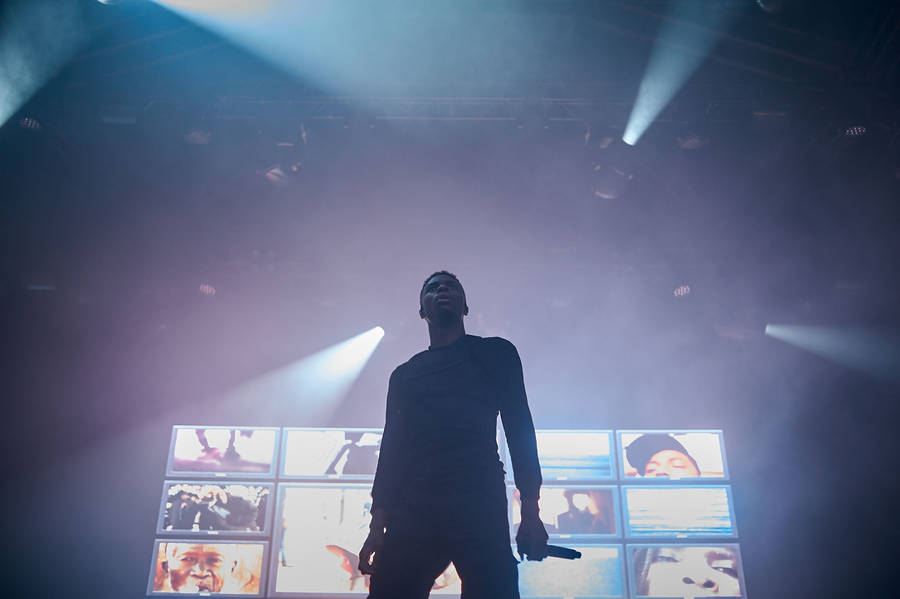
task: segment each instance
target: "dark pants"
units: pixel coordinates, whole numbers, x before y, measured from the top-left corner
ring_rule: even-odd
[[[427,598],[435,580],[452,561],[462,582],[462,599],[519,599],[517,562],[512,553],[507,521],[505,497],[496,497],[486,503],[483,496],[478,502],[452,501],[443,505],[434,502],[420,509],[410,506],[391,519],[386,533],[383,549],[375,555],[375,574],[371,577],[369,599],[422,599]]]

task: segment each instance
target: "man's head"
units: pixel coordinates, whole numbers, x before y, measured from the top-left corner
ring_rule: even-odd
[[[204,591],[214,593],[221,592],[225,578],[233,568],[234,564],[228,561],[216,545],[209,544],[177,543],[168,543],[166,547],[166,556],[165,569],[168,573],[170,585],[173,591],[184,593],[196,593]]]
[[[699,477],[700,471],[696,461],[690,455],[682,444],[669,434],[650,433],[642,435],[631,442],[625,450],[628,461],[638,472],[638,476],[649,477],[668,477],[672,478]]]
[[[420,303],[419,316],[430,323],[445,323],[459,319],[468,314],[468,307],[466,303],[465,292],[456,275],[445,270],[434,272],[425,279],[420,294]]]

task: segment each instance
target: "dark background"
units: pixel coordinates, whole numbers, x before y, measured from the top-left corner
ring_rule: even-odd
[[[4,435],[7,558],[14,589],[23,596],[141,597],[145,588],[172,424],[381,426],[388,372],[428,343],[415,295],[427,273],[444,267],[457,273],[468,291],[470,333],[508,337],[522,354],[534,421],[539,428],[723,428],[750,597],[886,596],[894,587],[898,379],[848,367],[763,335],[766,323],[826,326],[887,334],[897,331],[900,167],[898,92],[898,7],[893,3],[790,2],[771,15],[749,2],[708,2],[727,21],[714,50],[634,149],[619,141],[647,61],[668,9],[666,2],[560,2],[479,2],[379,8],[360,30],[361,17],[335,11],[328,23],[353,58],[336,57],[335,78],[291,74],[150,2],[67,2],[65,30],[81,32],[52,78],[0,128],[3,251],[0,265],[7,417]],[[388,332],[351,390],[330,415],[312,414],[299,388],[294,395],[229,398],[235,387],[379,324]],[[25,3],[4,4],[4,30],[30,19]],[[347,64],[366,73],[344,91]],[[854,124],[867,127],[862,137],[844,134]]]

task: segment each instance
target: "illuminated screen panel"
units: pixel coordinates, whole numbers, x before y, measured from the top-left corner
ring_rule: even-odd
[[[261,541],[223,541],[204,539],[159,539],[155,542],[147,595],[189,594],[194,595],[237,596],[242,597],[262,596],[264,592],[263,566],[266,562],[268,544]]]
[[[570,546],[583,554],[579,560],[571,560],[548,558],[540,562],[523,561],[519,566],[519,584],[521,598],[625,598],[625,593],[623,548],[618,545],[604,545],[582,546]]]
[[[586,481],[611,480],[614,476],[613,472],[612,431],[558,431],[542,430],[536,432],[537,445],[542,475],[545,482],[560,481]]]
[[[276,553],[273,557],[273,583],[269,595],[307,597],[360,597],[368,594],[369,577],[359,572],[357,555],[368,533],[371,506],[370,485],[341,483],[294,483],[279,485],[279,505],[276,513],[275,532]],[[460,591],[459,578],[452,566],[436,580],[431,595],[458,595]]]
[[[661,478],[672,480],[681,479],[728,479],[728,474],[724,451],[722,431],[657,431],[618,431],[617,436],[619,451],[620,474],[625,478],[653,480],[659,484]]]
[[[581,539],[618,537],[620,532],[617,488],[612,486],[542,485],[540,492],[539,506],[541,518],[550,537]],[[512,526],[511,531],[515,531],[521,521],[521,503],[518,490],[512,490],[511,504]]]
[[[289,428],[284,431],[285,438],[282,465],[282,476],[286,478],[311,479],[336,478],[350,480],[370,480],[374,477],[381,443],[382,433],[381,429],[309,429]]]
[[[270,483],[254,483],[246,482],[226,483],[219,481],[165,481],[163,496],[157,528],[157,534],[176,533],[181,535],[202,536],[225,535],[260,536],[268,534],[273,498],[272,494],[274,486]]]
[[[622,491],[625,532],[627,537],[674,537],[678,538],[701,537],[737,537],[733,514],[730,487],[726,485],[666,486],[622,486]]]
[[[626,547],[629,578],[632,590],[632,597],[638,598],[701,597],[745,597],[745,587],[739,547],[735,544],[685,544],[681,545],[630,545]]]
[[[180,477],[190,476],[269,478],[274,476],[277,443],[280,429],[270,427],[211,427],[175,426],[173,432],[170,453],[167,466],[167,476]]]

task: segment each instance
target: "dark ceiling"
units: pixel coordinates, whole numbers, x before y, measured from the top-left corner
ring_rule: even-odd
[[[352,49],[334,63],[352,61],[369,76],[349,94],[325,75],[311,80],[289,75],[154,3],[134,0],[110,7],[84,0],[76,18],[88,33],[79,51],[31,108],[54,112],[63,109],[93,115],[105,105],[132,105],[141,113],[151,101],[169,101],[191,114],[222,117],[236,116],[308,118],[346,115],[348,98],[376,117],[447,117],[457,113],[451,107],[468,101],[469,110],[481,116],[581,118],[613,128],[623,127],[648,56],[661,29],[674,23],[698,35],[713,28],[718,36],[715,49],[669,109],[673,118],[696,118],[704,113],[723,120],[746,117],[749,113],[815,109],[836,120],[864,115],[879,127],[895,127],[900,47],[895,2],[871,2],[863,12],[848,2],[792,1],[776,14],[767,14],[751,0],[686,0],[697,8],[687,19],[672,15],[669,1],[565,1],[479,2],[391,3],[362,2],[351,10],[325,8],[297,28],[297,36],[323,31]],[[663,41],[664,52],[689,54],[695,50],[685,41]],[[491,106],[476,105],[488,99],[495,100]],[[378,99],[374,106],[360,101]]]

